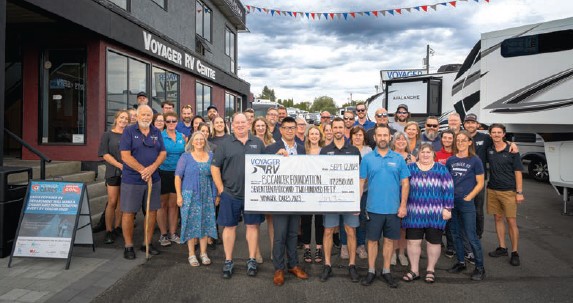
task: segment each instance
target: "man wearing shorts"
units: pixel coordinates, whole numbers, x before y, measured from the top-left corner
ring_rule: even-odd
[[[323,243],[325,262],[320,279],[321,282],[326,282],[332,273],[331,262],[331,255],[333,243],[333,235],[335,228],[340,225],[340,220],[344,221],[344,228],[347,234],[347,241],[349,256],[349,272],[352,282],[359,282],[359,276],[355,266],[356,252],[356,228],[360,225],[358,213],[356,214],[324,214],[324,230]],[[344,135],[345,127],[345,123],[342,118],[336,117],[332,123],[332,127],[334,138],[332,143],[322,148],[319,155],[358,155],[360,158],[360,151],[349,143],[347,143]]]
[[[153,112],[148,105],[140,105],[137,110],[137,123],[125,128],[120,141],[120,151],[123,165],[120,194],[120,208],[123,213],[122,218],[122,226],[125,245],[124,258],[131,260],[136,258],[133,246],[133,238],[134,218],[139,209],[146,205],[148,190],[148,183],[151,179],[152,187],[148,217],[149,222],[145,242],[149,244],[149,252],[154,256],[160,252],[152,246],[151,241],[155,225],[157,211],[160,207],[160,193],[161,189],[159,173],[157,169],[167,156],[161,133],[158,129],[151,124]],[[145,245],[141,245],[141,250],[145,252]]]
[[[489,163],[490,171],[490,178],[487,187],[487,212],[494,215],[496,231],[498,239],[499,245],[497,249],[489,253],[489,257],[495,257],[508,256],[508,252],[505,240],[505,226],[504,217],[508,226],[512,249],[510,264],[514,266],[520,266],[520,261],[518,250],[518,243],[519,233],[516,221],[517,205],[524,201],[522,178],[522,173],[523,167],[521,161],[520,153],[510,153],[510,145],[502,140],[506,133],[505,126],[501,124],[491,124],[489,131],[493,144],[487,151],[487,159]]]
[[[230,279],[233,273],[233,253],[236,235],[236,229],[241,215],[244,209],[245,158],[245,154],[264,154],[264,145],[262,141],[249,132],[248,124],[246,116],[240,112],[233,115],[232,127],[235,133],[220,143],[217,148],[212,160],[211,171],[220,201],[217,223],[224,227],[222,237],[225,254],[225,261],[223,269],[223,278]],[[246,237],[248,245],[249,257],[247,264],[247,274],[252,277],[257,275],[257,265],[255,257],[257,247],[260,223],[264,220],[264,215],[244,213],[243,218],[246,228]]]
[[[390,272],[390,262],[394,249],[392,240],[399,240],[401,223],[400,219],[406,217],[406,206],[409,190],[409,170],[402,156],[389,149],[391,138],[391,129],[387,126],[377,125],[374,130],[377,149],[365,156],[360,166],[360,187],[361,193],[366,180],[368,184],[368,196],[366,208],[367,213],[366,236],[368,243],[368,274],[360,283],[365,286],[371,285],[376,277],[375,264],[378,252],[378,242],[383,234],[383,268],[380,277],[392,288],[398,287]]]

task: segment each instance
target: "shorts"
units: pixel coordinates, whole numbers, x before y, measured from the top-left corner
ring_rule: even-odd
[[[441,244],[443,234],[444,230],[433,228],[407,228],[406,231],[406,239],[411,240],[420,240],[424,239],[431,244]]]
[[[136,184],[130,184],[122,183],[120,191],[120,208],[122,212],[133,213],[137,213],[141,209],[146,209],[147,197],[148,187],[147,189],[147,184],[142,185]],[[152,184],[152,189],[150,201],[150,211],[154,211],[160,209],[160,201],[161,183],[158,181]]]
[[[324,214],[323,217],[323,224],[324,228],[333,228],[339,226],[341,221],[346,225],[350,227],[355,228],[360,226],[360,220],[358,215],[352,214]]]
[[[221,226],[233,227],[238,225],[242,212],[243,214],[243,220],[246,225],[257,225],[264,222],[264,215],[260,214],[252,214],[244,213],[244,199],[237,199],[228,194],[224,192],[221,195],[220,199],[218,216],[217,220],[217,224]]]
[[[105,182],[107,186],[121,186],[121,176],[115,176],[104,179],[107,182]]]
[[[159,170],[159,174],[161,179],[161,194],[164,195],[162,194],[176,193],[174,179],[175,181],[175,172],[173,171],[165,171]]]
[[[509,218],[516,218],[517,213],[516,192],[512,191],[502,191],[490,189],[487,189],[487,214],[502,215]]]
[[[386,238],[393,240],[400,240],[401,219],[395,214],[379,214],[368,212],[370,220],[366,222],[366,239],[372,241],[379,241],[382,235]]]

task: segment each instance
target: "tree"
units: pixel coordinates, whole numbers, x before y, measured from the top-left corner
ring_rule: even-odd
[[[266,99],[270,100],[274,102],[276,99],[274,89],[270,89],[265,85],[262,91],[262,93],[256,98],[262,99]]]
[[[318,112],[327,111],[331,113],[331,114],[335,114],[337,111],[337,107],[333,99],[333,98],[326,96],[316,97],[311,107],[311,111],[314,112]]]
[[[355,101],[348,102],[342,105],[343,108],[350,107],[355,107],[357,103],[362,102],[364,101],[357,100],[353,100]]]

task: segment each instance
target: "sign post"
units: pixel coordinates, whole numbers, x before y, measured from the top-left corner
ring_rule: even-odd
[[[91,216],[85,183],[44,181],[32,181],[29,185],[14,244],[8,265],[10,268],[13,257],[27,257],[46,258],[67,259],[66,270],[69,269],[74,244],[91,245],[94,252],[95,247],[91,230]]]

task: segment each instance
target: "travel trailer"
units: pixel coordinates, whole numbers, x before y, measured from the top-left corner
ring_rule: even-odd
[[[567,214],[567,204],[573,188],[573,129],[571,121],[573,114],[573,18],[551,21],[481,34],[481,39],[473,48],[463,64],[455,79],[452,89],[452,97],[456,111],[463,117],[468,113],[477,113],[480,122],[487,124],[500,122],[505,124],[508,132],[523,133],[538,133],[544,140],[550,182],[563,197],[564,203],[563,212]]]

